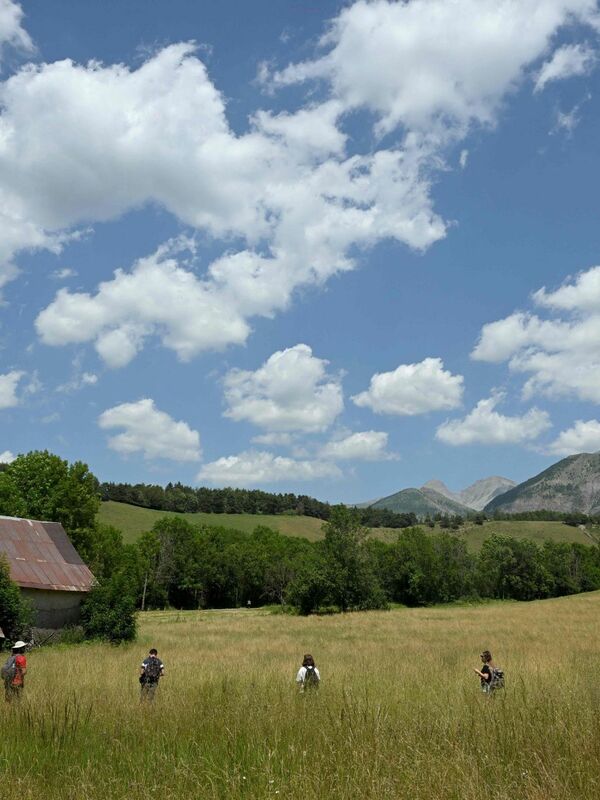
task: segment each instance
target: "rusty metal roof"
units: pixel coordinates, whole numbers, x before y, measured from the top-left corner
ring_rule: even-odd
[[[49,590],[85,592],[89,591],[94,582],[94,577],[77,552],[61,525],[55,522],[45,522],[9,517],[0,516],[0,553],[5,555],[9,564],[11,577],[20,587]]]

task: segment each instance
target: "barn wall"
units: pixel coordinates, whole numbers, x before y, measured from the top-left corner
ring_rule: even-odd
[[[86,593],[77,592],[21,588],[22,595],[33,605],[35,613],[35,626],[39,628],[52,629],[58,629],[68,625],[77,624],[80,617],[80,608],[81,602]]]

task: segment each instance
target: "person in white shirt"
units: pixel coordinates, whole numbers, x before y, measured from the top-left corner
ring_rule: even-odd
[[[302,665],[298,671],[296,678],[296,682],[299,686],[301,692],[318,688],[320,683],[320,674],[315,664],[313,656],[310,654],[304,654]]]

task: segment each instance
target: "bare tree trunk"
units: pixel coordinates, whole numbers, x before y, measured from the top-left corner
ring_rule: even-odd
[[[146,571],[144,582],[143,592],[141,604],[141,610],[144,611],[145,609],[145,601],[147,588],[148,574]]]

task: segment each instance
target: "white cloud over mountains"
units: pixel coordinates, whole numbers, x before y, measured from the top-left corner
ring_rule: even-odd
[[[600,267],[594,267],[572,278],[555,291],[549,292],[543,288],[533,294],[534,304],[561,315],[545,319],[534,313],[516,312],[505,318],[483,326],[480,338],[472,354],[473,359],[495,363],[508,361],[510,370],[530,375],[522,389],[525,399],[539,394],[551,397],[572,396],[585,401],[600,403]]]
[[[198,432],[192,429],[184,422],[174,420],[166,413],[157,409],[152,399],[147,398],[134,402],[120,404],[103,412],[97,421],[101,429],[124,428],[122,432],[110,438],[108,443],[110,448],[123,455],[142,453],[147,459],[167,459],[180,462],[195,461],[201,459],[200,440]]]
[[[378,414],[415,415],[431,411],[456,408],[461,404],[463,391],[463,377],[444,370],[442,360],[438,358],[426,358],[420,363],[399,365],[394,371],[375,374],[371,379],[369,389],[351,398],[356,405],[370,408]]]
[[[332,440],[322,447],[319,454],[321,458],[336,461],[354,460],[369,461],[378,461],[394,459],[394,455],[387,452],[388,434],[384,432],[370,430],[349,434]]]
[[[303,343],[273,354],[255,372],[235,369],[228,372],[224,380],[226,407],[225,416],[238,421],[244,420],[271,432],[284,432],[301,431],[309,433],[319,432],[328,428],[343,410],[343,394],[339,378],[328,375],[326,369],[328,362],[313,356],[311,348]]]
[[[561,432],[557,438],[549,445],[548,450],[552,454],[564,456],[585,452],[595,452],[600,450],[600,421],[596,420],[577,420],[572,427]]]
[[[437,427],[436,438],[444,443],[456,446],[474,444],[518,444],[534,440],[542,433],[552,426],[547,412],[534,408],[520,416],[506,416],[495,411],[496,406],[504,399],[503,393],[497,393],[488,398],[480,400],[472,411],[463,420],[450,420]]]
[[[279,456],[263,451],[247,451],[236,455],[220,458],[203,466],[197,477],[197,481],[206,481],[224,486],[244,486],[283,481],[307,481],[328,478],[339,478],[342,474],[338,467],[330,462],[302,460]]]

